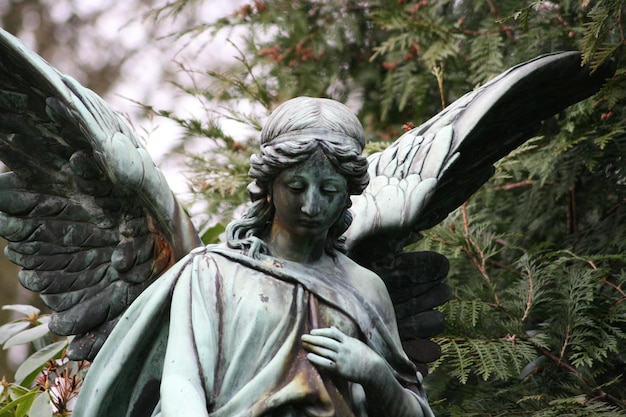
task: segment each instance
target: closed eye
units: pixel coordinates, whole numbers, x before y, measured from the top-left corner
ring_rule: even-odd
[[[290,184],[287,184],[287,186],[291,191],[295,193],[299,193],[303,192],[305,188],[303,184],[299,183],[294,183]]]
[[[345,191],[344,190],[344,188],[341,184],[337,184],[333,182],[328,183],[324,184],[323,185],[321,189],[323,193],[332,194]]]

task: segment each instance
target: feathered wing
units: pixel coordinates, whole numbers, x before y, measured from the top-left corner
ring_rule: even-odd
[[[402,248],[419,239],[419,232],[436,225],[471,196],[494,172],[493,164],[530,138],[538,129],[542,121],[571,105],[594,94],[615,71],[610,63],[591,74],[589,68],[582,65],[579,52],[564,52],[542,56],[512,68],[483,86],[465,95],[424,124],[406,133],[384,151],[369,156],[370,184],[363,194],[353,198],[354,222],[346,234],[349,251],[354,259],[379,273],[386,282],[396,309],[401,338],[410,357],[420,364],[438,358],[438,349],[425,339],[443,330],[443,317],[431,308],[448,300],[449,290],[443,282],[449,266],[444,256],[433,253],[403,253]]]
[[[70,78],[59,73],[10,34],[0,30],[0,158],[12,171],[0,175],[0,234],[9,241],[6,253],[9,259],[23,268],[18,278],[26,288],[39,292],[44,302],[54,311],[50,325],[51,331],[61,335],[76,335],[67,352],[73,359],[92,359],[127,306],[169,266],[201,243],[193,226],[177,201],[162,175],[124,121],[99,97]]]

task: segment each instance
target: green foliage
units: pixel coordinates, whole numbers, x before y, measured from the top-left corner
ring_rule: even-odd
[[[429,380],[431,398],[446,399],[436,410],[442,415],[521,413],[537,416],[542,415],[626,415],[623,374],[626,367],[626,293],[625,254],[584,256],[562,249],[554,249],[555,244],[535,244],[533,248],[523,248],[526,238],[522,235],[497,235],[497,227],[490,220],[480,221],[481,210],[492,210],[502,203],[491,203],[489,208],[482,205],[483,194],[503,193],[491,184],[477,194],[471,203],[452,215],[445,223],[430,231],[421,246],[449,255],[452,267],[448,280],[455,293],[452,301],[441,307],[447,319],[447,331],[438,341],[442,348],[442,356],[432,367],[433,372]]]
[[[3,306],[3,310],[10,310],[20,315],[17,319],[0,326],[0,345],[5,349],[17,346],[29,347],[34,351],[18,368],[11,383],[4,375],[0,380],[0,417],[49,417],[70,415],[72,402],[78,394],[87,366],[86,362],[73,362],[64,357],[64,352],[69,343],[68,338],[59,338],[51,334],[48,330],[49,315],[41,313],[39,309],[26,305]]]
[[[593,6],[588,15],[590,20],[582,24],[583,40],[584,47],[583,50],[584,62],[590,62],[593,67],[597,67],[601,63],[613,55],[623,44],[623,32],[618,34],[614,32],[615,27],[621,24],[621,13],[624,6],[624,0],[604,0],[594,2]]]

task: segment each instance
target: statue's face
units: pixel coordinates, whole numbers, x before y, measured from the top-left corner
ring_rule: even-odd
[[[346,179],[338,173],[321,151],[311,156],[308,160],[296,166],[284,170],[274,181],[272,187],[272,201],[275,207],[274,224],[274,229],[279,229],[293,237],[312,238],[321,238],[325,239],[328,231],[345,209],[348,198],[347,183]]]

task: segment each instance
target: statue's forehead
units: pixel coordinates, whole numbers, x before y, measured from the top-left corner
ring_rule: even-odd
[[[294,178],[329,179],[345,182],[346,180],[343,175],[339,174],[334,166],[326,155],[320,150],[318,150],[310,155],[305,161],[285,169],[279,176],[283,178]]]

